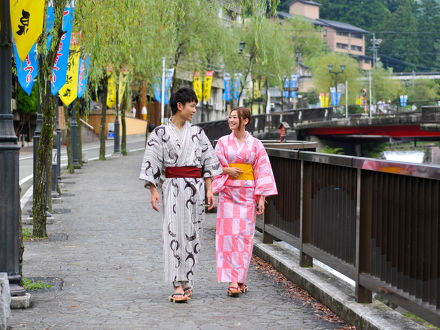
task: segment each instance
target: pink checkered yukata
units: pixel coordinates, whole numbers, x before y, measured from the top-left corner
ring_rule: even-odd
[[[213,192],[218,194],[218,208],[216,224],[216,252],[217,278],[218,282],[231,282],[246,283],[248,270],[253,248],[253,239],[255,231],[256,213],[257,202],[260,195],[268,196],[278,194],[268,155],[262,143],[246,132],[245,142],[240,145],[234,133],[220,138],[216,146],[215,151],[223,168],[230,164],[237,163],[252,164],[255,180],[241,180],[231,179],[226,173],[213,179]]]

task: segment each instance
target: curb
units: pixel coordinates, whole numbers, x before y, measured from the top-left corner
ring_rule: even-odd
[[[255,255],[272,264],[272,266],[283,274],[290,280],[305,290],[311,295],[329,308],[347,322],[352,324],[361,329],[426,329],[426,328],[395,311],[381,302],[375,300],[370,304],[362,304],[356,302],[354,294],[354,288],[345,282],[326,271],[316,266],[309,268],[304,268],[299,266],[299,255],[294,252],[273,244],[266,244],[262,243],[262,235],[257,232],[255,236],[254,251]]]

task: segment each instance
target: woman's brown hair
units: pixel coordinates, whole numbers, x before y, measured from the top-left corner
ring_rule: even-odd
[[[248,119],[248,123],[244,126],[247,127],[250,123],[252,118],[251,117],[251,112],[249,108],[242,107],[239,107],[232,109],[231,112],[236,111],[239,119],[239,125],[241,128],[242,122],[244,119]]]

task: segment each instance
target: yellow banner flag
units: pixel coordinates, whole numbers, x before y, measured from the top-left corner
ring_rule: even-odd
[[[119,75],[118,97],[118,104],[120,105],[122,101],[123,97],[126,87],[128,79],[128,72],[129,74],[128,68],[122,68]]]
[[[209,101],[211,93],[212,83],[214,72],[215,71],[207,71],[205,75],[205,77],[203,87],[203,97],[206,103]]]
[[[116,102],[116,93],[117,89],[115,76],[114,72],[107,70],[108,74],[109,74],[108,83],[107,95],[106,104],[108,108],[112,108],[115,106]]]
[[[10,0],[10,11],[11,25],[13,37],[17,47],[18,54],[21,60],[24,61],[30,50],[41,34],[43,28],[44,16],[45,0]]]
[[[201,73],[196,71],[194,72],[193,81],[193,88],[196,94],[197,98],[199,102],[202,101],[203,94],[201,77],[200,74]]]
[[[72,34],[70,49],[70,52],[68,60],[66,77],[66,81],[62,88],[58,91],[61,101],[68,107],[77,97],[78,83],[79,69],[80,53],[80,49],[77,35]]]
[[[261,81],[257,80],[253,82],[253,98],[256,99],[257,99],[261,97]]]

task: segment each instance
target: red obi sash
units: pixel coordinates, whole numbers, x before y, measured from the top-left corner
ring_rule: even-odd
[[[186,166],[182,167],[166,167],[165,170],[165,174],[166,178],[200,178],[202,177],[201,168],[200,168],[193,166]]]

